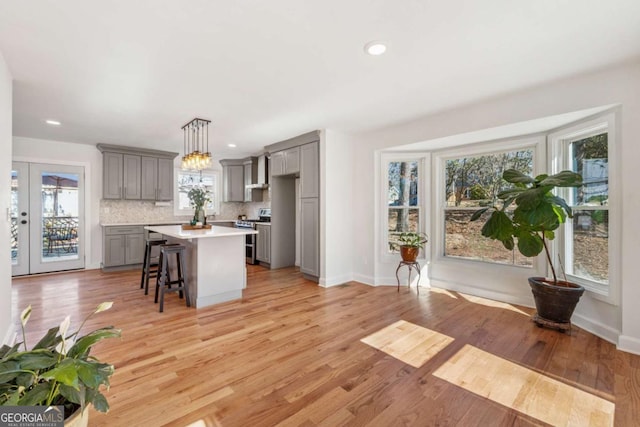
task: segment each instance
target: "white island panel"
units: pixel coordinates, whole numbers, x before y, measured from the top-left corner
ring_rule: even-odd
[[[247,234],[257,234],[257,231],[250,229],[239,229],[214,226],[210,229],[182,230],[181,226],[149,226],[144,229],[163,234],[169,243],[178,243],[186,246],[187,279],[191,300],[197,308],[241,298],[243,290],[246,286],[246,273],[245,240]]]

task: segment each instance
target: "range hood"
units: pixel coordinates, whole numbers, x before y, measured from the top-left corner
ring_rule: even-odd
[[[261,155],[256,158],[252,158],[252,174],[251,184],[244,185],[246,189],[265,189],[269,187],[268,180],[268,160],[265,155]]]

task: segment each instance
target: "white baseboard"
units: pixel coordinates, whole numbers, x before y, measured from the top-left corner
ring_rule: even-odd
[[[99,262],[95,263],[90,263],[85,266],[85,269],[88,270],[100,269],[101,267],[101,263]]]
[[[353,274],[352,280],[364,284],[371,286],[375,286],[375,281],[373,277],[360,274]]]
[[[640,339],[633,337],[622,335],[618,336],[617,349],[626,352],[635,354],[640,355]]]
[[[576,313],[574,313],[572,317],[572,323],[581,328],[601,338],[614,344],[617,344],[619,339],[619,331],[612,328],[599,322],[594,321],[588,318]]]
[[[17,335],[13,325],[9,325],[9,327],[2,342],[2,345],[13,346],[15,343]]]
[[[197,297],[195,307],[200,308],[205,307],[216,304],[242,298],[242,290],[232,290],[234,291],[229,291],[203,297]]]
[[[353,279],[351,275],[341,275],[343,276],[339,276],[328,278],[320,278],[319,283],[320,286],[324,287],[328,287],[337,286],[352,281]]]

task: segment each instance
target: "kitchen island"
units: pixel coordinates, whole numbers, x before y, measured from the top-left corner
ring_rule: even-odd
[[[243,290],[246,286],[246,268],[245,247],[246,235],[257,234],[256,230],[214,226],[208,229],[183,230],[180,225],[170,225],[168,226],[145,226],[146,230],[162,234],[169,243],[178,243],[186,247],[186,275],[192,304],[199,308],[223,302],[241,298]]]

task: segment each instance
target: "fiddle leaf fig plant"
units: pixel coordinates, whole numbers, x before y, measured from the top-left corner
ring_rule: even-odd
[[[475,212],[471,217],[471,221],[477,221],[487,211],[491,212],[481,231],[483,236],[502,242],[506,249],[511,250],[516,246],[521,254],[527,257],[535,257],[544,250],[553,275],[554,284],[558,282],[547,241],[555,239],[555,232],[566,219],[572,217],[571,209],[564,199],[554,194],[553,190],[558,187],[576,187],[582,185],[582,178],[580,174],[566,170],[550,176],[545,174],[539,175],[534,178],[524,174],[514,169],[510,169],[503,172],[503,179],[509,183],[513,184],[513,188],[502,191],[497,196],[502,202],[501,206],[492,206],[483,208]],[[517,204],[514,210],[509,209],[513,203]]]

